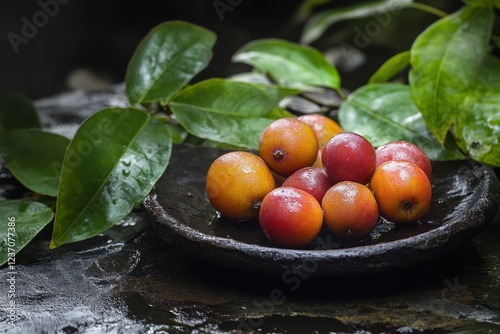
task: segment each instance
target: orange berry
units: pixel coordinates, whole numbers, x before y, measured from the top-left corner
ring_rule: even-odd
[[[207,173],[206,182],[206,189],[208,198],[213,207],[223,215],[229,218],[237,220],[247,220],[258,216],[260,203],[266,194],[275,188],[275,180],[272,173],[262,159],[254,154],[242,151],[235,151],[223,155],[217,158],[211,165]]]
[[[350,181],[344,181],[336,184],[327,191],[324,196],[322,202],[322,206],[324,213],[324,222],[327,228],[334,234],[343,239],[361,239],[369,235],[378,222],[378,207],[375,198],[369,188],[362,184]]]
[[[413,163],[406,161],[387,161],[379,166],[375,171],[370,182],[369,187],[373,192],[379,207],[379,211],[381,216],[395,223],[408,224],[416,221],[424,216],[428,211],[430,206],[432,195],[432,189],[428,177],[422,169]]]
[[[290,175],[299,169],[305,167],[312,166],[316,159],[318,152],[318,144],[316,136],[311,127],[305,123],[295,118],[282,118],[273,122],[263,130],[259,143],[259,154],[273,172],[286,177]]]
[[[302,121],[311,126],[317,137],[318,141],[319,148],[323,147],[333,136],[343,131],[340,125],[332,119],[326,116],[319,114],[308,114],[299,116],[298,119]]]
[[[318,235],[321,229],[323,222],[323,215],[321,207],[317,200],[310,194],[302,190],[291,187],[278,187],[267,194],[263,199],[259,215],[259,220],[261,228],[268,239],[272,242],[283,246],[292,247],[302,247],[313,241]]]

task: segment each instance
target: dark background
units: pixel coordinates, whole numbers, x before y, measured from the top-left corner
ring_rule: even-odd
[[[68,90],[68,77],[77,70],[85,69],[96,77],[109,83],[123,82],[127,64],[139,42],[152,27],[164,21],[173,20],[185,20],[202,26],[215,32],[218,38],[214,51],[214,57],[208,68],[196,77],[195,81],[210,77],[223,77],[249,69],[244,65],[231,63],[230,59],[233,53],[247,42],[257,38],[270,37],[283,38],[298,43],[304,22],[297,14],[301,0],[278,1],[242,0],[230,11],[226,11],[222,21],[215,8],[213,0],[159,1],[145,0],[141,1],[95,0],[59,0],[67,4],[60,4],[56,14],[50,18],[26,44],[20,44],[17,55],[7,36],[11,32],[22,36],[23,18],[33,23],[33,16],[43,9],[38,1],[27,1],[1,0],[0,8],[0,94],[9,91],[22,92],[34,100]],[[344,85],[351,89],[361,85],[382,62],[395,53],[409,48],[415,36],[437,17],[411,9],[407,9],[391,17],[390,23],[362,50],[353,49],[355,54],[363,54],[364,61],[355,69],[346,69],[339,64]],[[352,46],[355,36],[355,26],[362,30],[372,18],[336,24],[323,39],[312,45],[324,51],[344,43]],[[452,10],[461,6],[461,1],[431,1],[435,6]],[[317,10],[352,4],[356,1],[332,1]],[[45,4],[57,0],[40,0]]]

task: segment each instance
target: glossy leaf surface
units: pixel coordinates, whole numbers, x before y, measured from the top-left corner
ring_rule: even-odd
[[[132,104],[160,101],[166,101],[186,84],[197,74],[207,66],[212,57],[212,48],[217,37],[210,31],[192,24],[180,21],[169,21],[161,24],[151,30],[138,46],[128,65],[125,81],[128,98]]]
[[[193,135],[201,138],[244,148],[257,148],[260,134],[265,127],[276,118],[282,117],[284,113],[276,109],[282,97],[281,93],[275,87],[271,87],[267,90],[260,85],[221,79],[211,79],[188,87],[175,96],[170,102],[170,106],[177,119],[186,130]]]
[[[15,255],[22,249],[47,225],[52,221],[54,214],[50,208],[41,203],[32,201],[16,200],[10,200],[8,201],[0,201],[0,216],[2,217],[0,225],[0,265],[6,264],[16,266]]]
[[[19,182],[32,191],[39,194],[57,197],[60,171],[65,153],[70,141],[65,137],[55,134],[35,129],[28,130],[22,129],[8,131],[0,129],[0,153],[4,159],[9,169]]]
[[[285,86],[299,88],[310,86],[321,86],[336,89],[340,88],[340,77],[335,67],[317,50],[307,46],[301,45],[278,39],[261,39],[249,43],[242,47],[233,57],[233,61],[238,62],[246,63],[267,74],[275,81],[279,84]]]
[[[391,0],[385,0],[381,1],[375,1],[363,2],[359,4],[344,7],[336,9],[321,11],[310,19],[307,23],[302,33],[301,40],[302,43],[309,44],[313,42],[323,35],[327,28],[336,23],[345,20],[358,19],[377,15],[388,12],[392,13],[396,13],[413,2],[412,0],[401,0],[397,1]]]
[[[410,62],[410,51],[404,51],[394,56],[389,59],[372,75],[368,81],[368,83],[380,83],[388,81],[400,72],[409,66]]]
[[[456,124],[454,134],[459,146],[475,160],[488,164],[496,166],[500,166],[500,60],[492,56],[488,56],[480,69],[476,79],[463,103],[461,112]]]
[[[424,150],[429,157],[434,160],[450,160],[463,158],[462,154],[453,145],[448,149],[443,149],[439,143],[429,132],[419,110],[412,101],[409,87],[405,85],[392,83],[376,84],[364,86],[352,93],[342,105],[338,115],[340,123],[345,131],[352,131],[363,135],[376,147],[391,141],[404,140],[414,143]]]
[[[131,108],[111,108],[101,110],[87,119],[80,127],[71,143],[65,156],[62,169],[53,235],[51,243],[52,248],[68,243],[89,238],[98,234],[112,226],[130,213],[134,205],[141,202],[167,167],[171,152],[171,142],[169,132],[165,125],[153,118],[147,113]]]
[[[455,123],[459,114],[458,111],[467,91],[475,79],[487,51],[494,16],[491,8],[472,7],[466,6],[457,12],[438,21],[423,32],[415,41],[411,50],[411,61],[410,82],[413,99],[421,112],[427,125],[439,142],[443,143],[450,127]]]

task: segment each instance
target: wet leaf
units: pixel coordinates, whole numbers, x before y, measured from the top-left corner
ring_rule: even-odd
[[[212,48],[216,39],[215,34],[208,30],[192,24],[180,21],[173,21],[163,23],[152,29],[140,43],[130,61],[125,78],[127,95],[131,104],[161,101],[166,101],[174,94],[184,86],[197,74],[207,66],[212,57]]]
[[[35,129],[28,130],[23,129],[9,131],[5,130],[0,130],[0,153],[4,159],[9,169],[19,182],[32,191],[39,194],[57,197],[60,172],[64,155],[70,141],[66,138],[56,134],[45,132]]]
[[[165,125],[169,131],[171,137],[172,143],[177,144],[181,143],[185,140],[188,135],[188,134],[183,127],[177,124],[167,123],[165,123]]]
[[[389,59],[372,75],[368,81],[368,83],[380,83],[388,81],[400,72],[409,66],[410,62],[410,51],[404,51],[394,56]]]
[[[167,167],[171,152],[171,142],[168,129],[148,113],[132,108],[110,108],[99,111],[83,122],[69,146],[63,162],[51,248],[92,237],[104,231],[128,215],[134,206],[141,202]]]
[[[283,112],[276,110],[278,104],[283,96],[272,86],[270,91],[263,90],[263,86],[242,82],[220,79],[210,79],[188,87],[172,98],[170,106],[180,124],[191,134],[197,137],[244,148],[257,148],[258,140],[263,129],[273,120],[282,116]]]
[[[318,86],[336,89],[340,89],[340,77],[335,67],[317,50],[307,46],[301,45],[278,39],[263,39],[249,42],[234,54],[233,58],[233,62],[240,62],[248,64],[267,74],[280,85],[295,88],[305,88],[309,86]]]
[[[475,160],[488,164],[496,166],[500,166],[500,60],[492,56],[488,56],[480,70],[476,79],[463,103],[462,110],[456,124],[454,133],[459,146],[471,156]]]
[[[316,40],[332,25],[338,22],[346,20],[356,19],[374,16],[384,13],[390,12],[395,13],[412,3],[412,0],[401,0],[397,1],[391,0],[384,0],[382,1],[377,1],[363,2],[359,4],[344,7],[336,9],[322,11],[311,18],[307,23],[302,33],[301,39],[301,43],[310,44]]]
[[[0,127],[10,130],[15,129],[22,129],[41,128],[41,125],[36,108],[29,98],[19,93],[9,93],[2,96],[0,100]]]
[[[435,135],[439,142],[443,143],[447,133],[458,117],[457,111],[460,107],[467,91],[475,78],[487,52],[494,16],[491,8],[471,7],[467,6],[457,12],[438,21],[425,30],[415,41],[411,50],[411,59],[410,84],[413,98],[431,132]]]
[[[0,235],[0,265],[7,263],[15,265],[15,255],[22,249],[47,225],[52,221],[54,214],[52,210],[44,204],[32,201],[14,200],[8,201],[0,201],[0,210],[1,224]]]
[[[376,148],[388,142],[398,140],[404,140],[414,143],[424,150],[431,160],[450,160],[464,158],[455,146],[444,150],[428,130],[419,111],[412,100],[410,90],[407,85],[392,83],[383,83],[364,86],[352,93],[340,108],[338,118],[343,130],[356,132],[366,137]]]

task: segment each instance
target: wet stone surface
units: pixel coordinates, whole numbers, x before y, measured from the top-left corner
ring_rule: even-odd
[[[496,333],[500,330],[500,214],[496,215],[494,221],[471,242],[446,256],[415,267],[382,274],[333,279],[312,277],[306,268],[284,270],[282,275],[266,276],[219,267],[189,258],[168,244],[156,234],[150,217],[143,210],[137,210],[121,223],[100,236],[89,240],[49,250],[50,226],[17,256],[16,298],[18,319],[15,328],[9,325],[5,306],[7,269],[1,267],[0,312],[0,332],[11,333],[314,333]],[[97,103],[89,108],[87,96],[79,94],[82,110],[97,110],[106,105],[119,105],[125,101],[118,93],[112,93],[90,98]],[[71,118],[76,124],[87,111],[78,114],[79,107],[75,101],[76,118]],[[56,131],[74,134],[74,128],[61,126]],[[55,108],[46,104],[42,110],[55,112]],[[46,124],[55,124],[49,119],[45,119]]]

